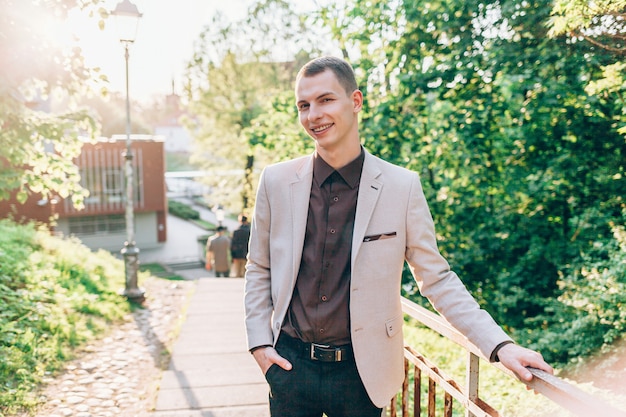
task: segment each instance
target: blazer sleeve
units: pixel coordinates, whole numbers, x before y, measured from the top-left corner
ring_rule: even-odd
[[[245,278],[244,305],[246,314],[245,319],[248,348],[251,349],[258,346],[267,345],[273,345],[273,336],[271,324],[273,309],[271,290],[270,249],[270,236],[271,213],[267,190],[267,183],[266,179],[267,169],[261,175],[257,191],[255,208],[250,231],[250,239],[249,256]]]
[[[489,313],[481,308],[439,251],[437,245],[434,223],[417,173],[411,173],[414,177],[411,183],[406,222],[407,228],[406,259],[419,287],[420,291],[440,314],[454,327],[467,337],[469,341],[477,347],[486,358],[490,358],[492,352],[500,343],[512,340],[494,320]]]

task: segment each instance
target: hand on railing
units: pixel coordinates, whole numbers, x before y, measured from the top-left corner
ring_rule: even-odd
[[[499,349],[497,354],[501,364],[516,374],[523,382],[530,382],[533,378],[533,374],[526,368],[529,367],[540,369],[552,375],[554,372],[553,368],[545,362],[541,354],[535,351],[513,344],[507,344]]]

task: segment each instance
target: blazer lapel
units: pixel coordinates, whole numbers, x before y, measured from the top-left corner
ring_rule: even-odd
[[[291,212],[293,228],[293,243],[294,247],[293,254],[293,281],[295,286],[295,281],[301,260],[305,236],[311,187],[312,183],[313,165],[313,156],[303,159],[304,163],[296,170],[295,176],[290,185],[291,201]]]
[[[373,212],[383,187],[383,183],[378,178],[381,173],[374,156],[366,152],[359,188],[354,227],[352,246],[352,254],[351,256],[353,265],[360,248]]]

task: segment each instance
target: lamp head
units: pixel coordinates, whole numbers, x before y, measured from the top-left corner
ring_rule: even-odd
[[[135,39],[139,20],[142,16],[136,5],[135,5],[128,0],[122,0],[110,14],[114,16],[119,36],[121,42],[132,43]]]

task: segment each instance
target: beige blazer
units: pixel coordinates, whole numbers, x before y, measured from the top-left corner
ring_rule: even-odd
[[[402,270],[406,259],[422,293],[449,322],[460,331],[488,357],[498,344],[510,338],[475,301],[438,251],[433,221],[417,174],[386,162],[366,152],[359,189],[352,244],[350,298],[350,317],[352,341],[357,368],[368,393],[375,406],[384,407],[399,389],[404,377],[401,297],[400,292]],[[292,296],[303,249],[313,168],[312,155],[266,167],[261,176],[251,230],[250,250],[245,283],[246,328],[249,348],[275,344]]]

